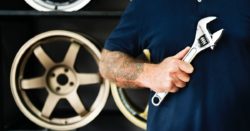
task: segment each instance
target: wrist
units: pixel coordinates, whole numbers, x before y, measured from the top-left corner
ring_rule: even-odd
[[[139,87],[144,87],[149,88],[150,86],[150,78],[152,75],[153,70],[156,68],[156,64],[148,63],[144,63],[143,70],[143,71],[140,75],[136,80],[136,84],[137,82]]]

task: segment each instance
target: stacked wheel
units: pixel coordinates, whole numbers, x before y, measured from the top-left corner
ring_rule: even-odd
[[[147,121],[148,109],[147,100],[145,96],[145,94],[149,94],[147,90],[140,90],[140,91],[132,89],[123,89],[116,86],[116,84],[112,83],[111,84],[111,91],[116,104],[119,109],[126,118],[135,125],[145,130],[146,130]],[[136,97],[135,95],[140,95]]]
[[[90,2],[90,0],[26,0],[24,1],[30,5],[30,6],[39,11],[64,11],[68,12],[80,10],[82,8]]]

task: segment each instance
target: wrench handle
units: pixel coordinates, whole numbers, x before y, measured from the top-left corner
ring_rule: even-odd
[[[162,92],[160,93],[155,93],[151,100],[152,104],[155,106],[159,106],[166,96],[167,96],[168,92]],[[198,50],[194,47],[192,47],[189,51],[184,57],[182,60],[188,63],[192,63],[191,62],[198,53]]]
[[[191,62],[198,53],[198,52],[197,48],[193,47],[192,47],[184,57],[182,60],[188,63],[192,63]]]
[[[152,104],[155,106],[159,106],[165,97],[168,93],[169,92],[161,92],[159,93],[155,93],[151,100]]]

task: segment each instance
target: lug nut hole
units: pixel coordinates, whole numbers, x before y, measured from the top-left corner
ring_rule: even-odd
[[[70,86],[73,86],[75,84],[72,82],[70,82]]]
[[[52,73],[51,76],[54,77],[56,76],[55,73]]]
[[[62,89],[60,87],[56,87],[56,91],[58,92]]]

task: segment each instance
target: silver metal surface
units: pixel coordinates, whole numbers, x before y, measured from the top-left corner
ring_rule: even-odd
[[[207,28],[207,24],[212,21],[216,19],[216,17],[211,16],[202,19],[198,22],[197,27],[195,39],[192,46],[189,51],[184,57],[182,60],[188,63],[192,63],[191,62],[195,57],[198,54],[202,51],[208,48],[214,49],[216,43],[222,35],[223,29],[221,29],[212,34],[211,34]],[[155,93],[151,100],[152,104],[155,106],[159,106],[166,96],[167,94],[167,92],[162,92],[160,93]]]
[[[64,11],[68,12],[80,10],[82,8],[90,2],[90,0],[67,0],[63,1],[59,2],[61,1],[49,0],[25,0],[25,2],[35,9],[39,11]]]

